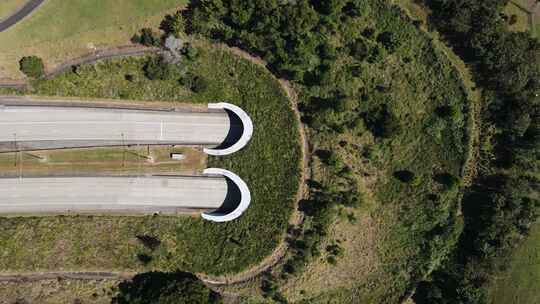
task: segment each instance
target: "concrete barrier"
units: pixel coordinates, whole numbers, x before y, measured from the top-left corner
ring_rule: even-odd
[[[210,155],[217,156],[222,156],[231,154],[236,152],[240,150],[247,145],[251,138],[253,134],[254,129],[252,121],[248,114],[239,107],[235,105],[228,103],[222,102],[220,103],[212,103],[208,104],[208,109],[221,109],[228,110],[238,116],[241,121],[243,125],[243,132],[241,136],[236,143],[227,148],[219,149],[205,148],[204,152]]]
[[[208,168],[203,171],[203,174],[208,175],[220,175],[224,176],[232,181],[238,188],[241,196],[240,201],[237,207],[232,211],[228,213],[223,213],[218,210],[213,212],[207,213],[202,213],[201,215],[204,219],[215,222],[225,222],[234,220],[238,218],[246,211],[250,204],[251,200],[251,195],[249,189],[247,185],[240,177],[233,173],[229,171],[224,169],[214,168]]]

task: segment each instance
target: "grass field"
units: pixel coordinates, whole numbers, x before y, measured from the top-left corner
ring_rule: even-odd
[[[3,0],[1,1],[0,2],[0,20],[1,20],[9,16],[14,13],[17,9],[26,3],[26,0]]]
[[[17,153],[0,153],[0,177],[24,176],[40,176],[53,174],[60,175],[84,175],[101,174],[115,175],[119,174],[128,175],[161,174],[179,174],[200,173],[206,166],[207,156],[201,151],[196,149],[165,146],[133,146],[124,148],[120,147],[37,151]],[[170,153],[181,153],[185,155],[185,159],[176,161],[170,158]]]
[[[18,61],[22,56],[35,55],[42,57],[49,68],[71,59],[94,51],[101,48],[129,44],[132,36],[143,26],[157,27],[165,14],[185,5],[188,1],[180,0],[117,0],[113,1],[105,0],[83,1],[48,0],[27,18],[5,32],[0,33],[0,77],[19,78],[23,76],[18,70]],[[8,0],[9,4],[15,0]]]
[[[505,8],[503,12],[509,19],[512,15],[516,15],[516,21],[513,25],[509,25],[509,30],[517,32],[523,32],[535,29],[531,29],[530,18],[530,14],[525,11],[510,1]]]
[[[497,278],[491,288],[491,298],[494,304],[519,303],[535,304],[540,302],[540,223],[537,223],[532,229],[529,236],[518,248],[514,253],[508,270]]]
[[[114,60],[83,67],[74,72],[68,71],[53,79],[34,82],[32,94],[52,96],[72,96],[106,98],[119,98],[179,102],[206,103],[216,101],[227,101],[241,106],[251,117],[255,126],[254,136],[247,147],[231,156],[209,159],[209,165],[230,169],[247,182],[252,195],[252,202],[249,209],[239,220],[221,224],[211,223],[196,217],[58,217],[1,219],[0,227],[0,271],[79,270],[145,270],[152,269],[171,270],[178,269],[215,274],[230,273],[245,269],[259,262],[277,246],[287,227],[298,185],[300,153],[296,121],[284,91],[265,69],[237,57],[228,51],[198,42],[199,57],[194,61],[185,63],[187,69],[208,80],[208,88],[198,94],[184,88],[175,80],[165,81],[151,81],[144,77],[142,69],[148,59],[144,57]],[[153,251],[146,248],[137,240],[136,235],[153,235],[161,240],[161,246]],[[152,255],[152,261],[144,266],[138,259],[139,254]],[[134,76],[132,81],[125,80],[128,74]]]

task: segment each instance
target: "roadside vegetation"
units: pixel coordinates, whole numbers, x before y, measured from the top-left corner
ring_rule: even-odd
[[[251,117],[255,126],[254,136],[247,147],[231,156],[209,159],[209,165],[229,169],[239,175],[249,185],[252,196],[251,206],[240,219],[229,223],[218,224],[205,221],[197,217],[101,217],[97,216],[5,218],[0,221],[0,243],[1,251],[0,268],[4,271],[83,270],[137,270],[154,269],[164,271],[182,270],[210,274],[221,274],[238,272],[258,263],[272,252],[282,239],[287,228],[300,177],[300,146],[297,124],[288,99],[278,83],[266,70],[236,56],[229,51],[200,41],[191,41],[189,56],[184,54],[175,68],[179,73],[176,78],[150,80],[146,74],[148,64],[161,58],[150,56],[106,61],[91,65],[76,67],[50,80],[39,79],[32,82],[32,89],[21,93],[52,96],[72,96],[92,98],[109,98],[196,103],[205,104],[209,102],[227,101],[242,107]],[[207,85],[193,84],[202,80]]]

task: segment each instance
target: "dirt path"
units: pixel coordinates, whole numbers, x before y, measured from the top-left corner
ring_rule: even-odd
[[[26,281],[24,282],[33,281],[59,279],[88,280],[100,280],[104,279],[115,280],[123,280],[130,279],[137,274],[133,272],[37,272],[35,273],[12,273],[0,274],[0,282],[17,282]]]
[[[85,64],[91,64],[102,60],[135,56],[141,56],[150,53],[154,53],[159,51],[159,49],[138,45],[126,45],[122,46],[109,48],[90,53],[67,61],[46,72],[45,78],[49,79],[75,66]],[[27,80],[0,79],[0,88],[10,88],[21,89],[25,88],[29,85],[29,81]]]

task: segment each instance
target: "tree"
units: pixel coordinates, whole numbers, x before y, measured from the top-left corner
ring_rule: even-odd
[[[180,77],[180,71],[177,65],[167,63],[162,56],[158,57],[153,57],[149,59],[144,68],[145,74],[149,79],[154,80],[169,80],[176,79]]]
[[[370,52],[369,46],[367,44],[362,38],[357,38],[349,47],[351,57],[352,55],[356,60],[361,61],[363,61],[369,56]]]
[[[43,76],[44,74],[44,65],[42,59],[36,56],[27,56],[22,58],[19,62],[20,69],[23,73],[29,77],[35,78],[39,78]]]
[[[140,30],[140,35],[136,34],[131,39],[133,43],[139,43],[143,45],[151,47],[152,46],[159,46],[161,40],[159,36],[150,28],[144,28]]]
[[[186,43],[182,49],[181,52],[188,60],[195,60],[199,55],[199,51],[189,43]]]
[[[206,287],[197,277],[190,273],[182,272],[167,273],[159,272],[147,272],[135,276],[132,280],[123,282],[119,284],[119,292],[112,300],[112,304],[205,304],[222,303],[219,294]]]
[[[204,77],[200,76],[196,76],[193,80],[192,85],[191,83],[190,89],[195,92],[198,93],[204,92],[208,88],[209,84],[207,80]]]
[[[398,48],[400,44],[398,39],[396,38],[394,33],[386,31],[378,35],[377,40],[379,42],[384,45],[385,49],[392,53],[393,52]]]
[[[170,35],[173,35],[178,38],[185,30],[185,24],[183,16],[181,11],[179,11],[172,15],[166,15],[164,20],[161,22],[160,27],[166,33]]]

